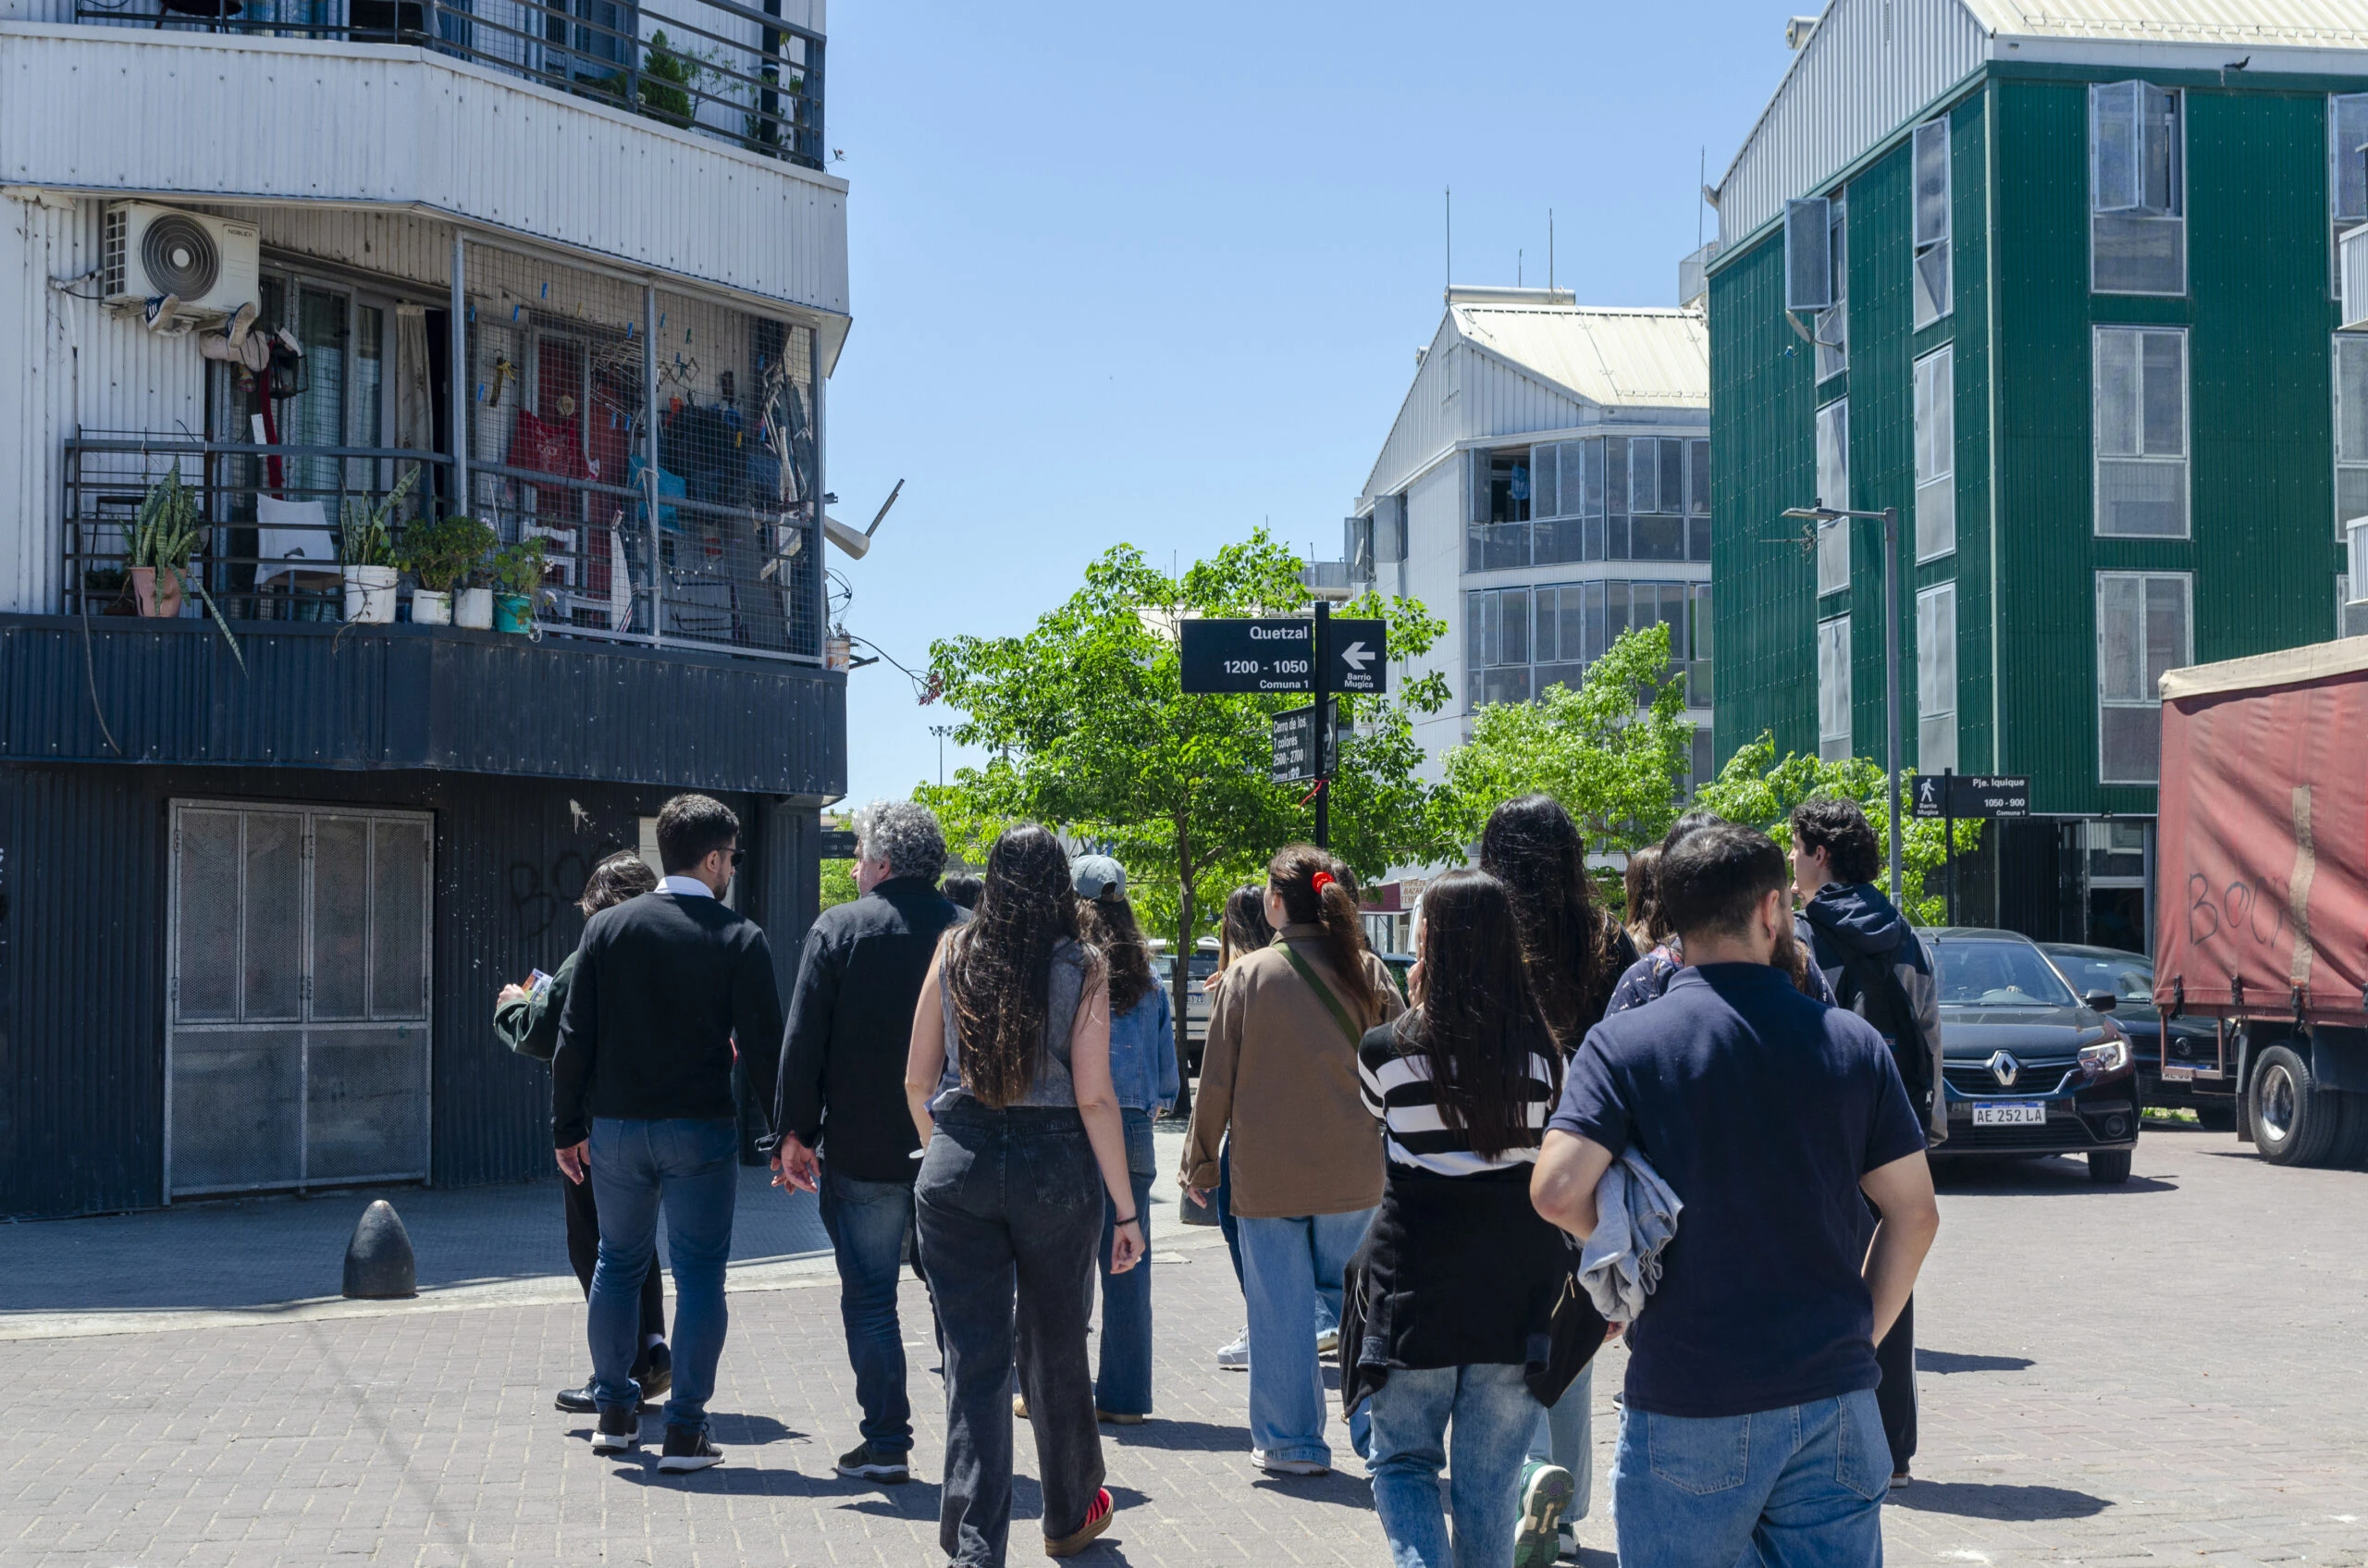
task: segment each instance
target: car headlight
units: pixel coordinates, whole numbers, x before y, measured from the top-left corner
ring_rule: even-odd
[[[2132,1057],[2127,1037],[2115,1036],[2078,1050],[2078,1060],[2082,1069],[2092,1077],[2103,1077],[2121,1071],[2129,1066]]]

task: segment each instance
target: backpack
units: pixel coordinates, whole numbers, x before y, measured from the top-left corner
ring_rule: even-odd
[[[1885,1037],[1912,1105],[1928,1126],[1937,1086],[1933,1080],[1931,1043],[1924,1039],[1908,998],[1888,957],[1880,957],[1854,949],[1844,956],[1842,984],[1836,987],[1838,1003],[1864,1019]]]

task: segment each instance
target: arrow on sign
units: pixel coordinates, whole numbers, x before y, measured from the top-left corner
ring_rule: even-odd
[[[1365,671],[1365,667],[1375,657],[1361,640],[1350,644],[1341,651],[1340,657],[1356,673],[1363,674]]]

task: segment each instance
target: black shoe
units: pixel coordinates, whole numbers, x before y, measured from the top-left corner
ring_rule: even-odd
[[[562,1389],[556,1394],[554,1400],[555,1408],[561,1412],[572,1414],[596,1414],[598,1409],[589,1380],[585,1385]]]
[[[875,1480],[890,1484],[903,1483],[910,1479],[908,1456],[905,1453],[875,1448],[867,1440],[839,1458],[834,1466],[835,1473],[845,1477]]]
[[[601,1454],[634,1452],[639,1446],[640,1417],[637,1411],[607,1411],[600,1413],[591,1444],[594,1452]]]
[[[646,1403],[654,1403],[670,1391],[672,1385],[672,1360],[670,1348],[662,1342],[647,1350],[644,1364],[634,1375],[640,1386],[642,1401]]]
[[[669,1426],[666,1430],[661,1456],[657,1466],[660,1472],[679,1474],[699,1470],[722,1463],[723,1454],[709,1442],[704,1431]]]

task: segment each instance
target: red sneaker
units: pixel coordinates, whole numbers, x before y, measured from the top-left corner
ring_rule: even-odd
[[[1047,1538],[1045,1548],[1048,1557],[1064,1558],[1079,1554],[1107,1529],[1115,1515],[1115,1503],[1107,1488],[1099,1490],[1086,1519],[1077,1531],[1066,1537]]]

